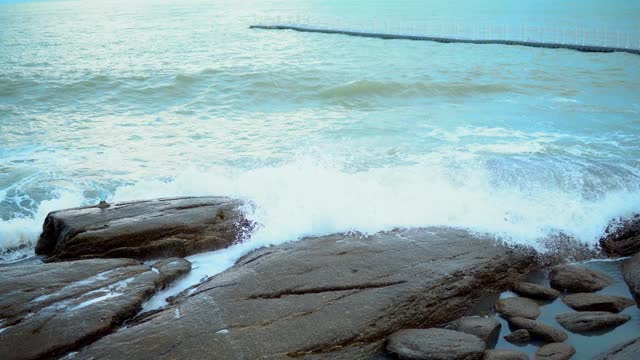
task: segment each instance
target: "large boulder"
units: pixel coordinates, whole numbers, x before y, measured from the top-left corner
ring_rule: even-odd
[[[538,321],[520,317],[508,318],[509,325],[516,329],[523,329],[527,330],[531,338],[545,342],[551,343],[556,342],[563,342],[569,337],[564,331]]]
[[[557,322],[566,329],[573,332],[580,333],[614,328],[629,321],[631,316],[624,314],[613,314],[608,312],[598,311],[586,311],[584,312],[576,312],[560,314],[555,317]]]
[[[482,358],[485,347],[485,343],[479,338],[470,334],[444,329],[407,329],[395,332],[389,338],[386,347],[387,352],[398,359],[405,360],[478,360]]]
[[[494,318],[477,316],[466,316],[468,317],[463,317],[452,322],[445,328],[474,335],[485,341],[487,348],[493,348],[496,344],[498,340],[501,328],[500,322]]]
[[[495,307],[495,311],[507,317],[521,317],[531,319],[536,319],[540,314],[540,310],[538,304],[534,301],[530,299],[522,297],[510,297],[508,298],[503,298],[496,302]]]
[[[640,359],[640,337],[635,339],[631,340],[615,346],[606,352],[602,354],[595,359],[600,360],[621,360]]]
[[[512,291],[520,295],[525,297],[538,299],[543,300],[555,300],[561,293],[557,290],[532,283],[524,282],[518,282],[513,284],[511,288]]]
[[[640,308],[640,254],[636,254],[631,258],[625,261],[623,268],[623,274],[625,281],[628,285],[629,289],[637,303]]]
[[[608,276],[600,272],[585,268],[571,265],[558,265],[553,268],[549,275],[551,286],[557,290],[571,292],[592,292],[600,290],[614,283],[614,280]]]
[[[190,263],[183,259],[166,259],[149,266],[130,259],[93,259],[68,262],[0,267],[0,336],[0,359],[13,359],[53,358],[67,351],[74,350],[114,330],[126,320],[133,317],[140,309],[143,302],[174,279],[190,270]]]
[[[537,360],[569,360],[576,352],[574,347],[568,344],[564,343],[551,343],[543,346],[536,351],[534,359]]]
[[[609,254],[615,256],[630,256],[640,252],[640,214],[636,214],[632,218],[613,222],[609,225],[605,231],[605,236],[599,240],[603,249]]]
[[[191,254],[223,248],[241,239],[244,233],[249,230],[250,224],[244,219],[240,207],[242,202],[223,197],[191,197],[183,198],[160,199],[83,207],[57,211],[50,213],[45,220],[42,233],[36,247],[36,253],[47,256],[49,261],[89,258],[113,258],[120,257],[140,259],[148,259],[166,257],[183,257]]]
[[[626,297],[605,295],[589,293],[576,293],[574,294],[570,294],[563,297],[563,302],[573,309],[579,311],[605,311],[618,313],[626,308],[635,304],[635,302],[631,299]]]
[[[353,352],[362,355],[359,349],[349,352],[348,348],[368,346],[403,328],[425,328],[447,323],[463,315],[487,292],[503,289],[531,268],[534,257],[460,230],[430,228],[392,231],[364,237],[353,234],[341,234],[308,239],[257,250],[243,257],[231,268],[186,291],[175,299],[173,305],[135,324],[103,338],[82,350],[77,358],[123,359],[159,357],[201,359],[214,357],[222,359],[232,358],[255,359],[289,355],[333,358],[331,352],[340,352],[336,359]],[[383,350],[374,346],[370,351]]]

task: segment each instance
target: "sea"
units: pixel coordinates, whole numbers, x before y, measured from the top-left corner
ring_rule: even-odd
[[[440,1],[249,0],[5,1],[0,1],[0,261],[11,262],[31,256],[48,211],[107,202],[179,196],[220,195],[247,200],[246,216],[259,225],[245,242],[211,255],[198,255],[192,261],[217,265],[203,274],[222,270],[250,249],[326,234],[352,231],[367,234],[403,227],[438,226],[460,228],[544,250],[545,240],[561,234],[595,247],[609,222],[640,212],[640,56],[627,53],[596,53],[502,45],[449,44],[422,41],[388,40],[302,32],[250,29],[253,23],[296,22],[354,29],[479,29],[509,29],[560,38],[567,34],[613,34],[626,46],[640,35],[640,2],[616,0],[462,0]]]

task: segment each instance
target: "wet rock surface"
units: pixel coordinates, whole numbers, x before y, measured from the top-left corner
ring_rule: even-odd
[[[604,311],[618,313],[626,308],[636,303],[633,300],[622,296],[613,296],[589,293],[577,293],[573,294],[569,294],[562,298],[563,302],[573,309],[579,311]]]
[[[531,338],[545,342],[562,342],[566,340],[568,336],[565,332],[557,328],[535,320],[516,317],[508,319],[510,325],[517,329],[523,329],[527,330],[531,337]]]
[[[183,259],[166,259],[150,266],[142,265],[139,261],[128,259],[93,259],[69,262],[10,266],[0,268],[0,334],[0,359],[20,359],[51,358],[84,345],[114,330],[126,320],[134,316],[139,310],[143,302],[174,279],[190,270],[190,263]]]
[[[387,352],[398,359],[407,360],[477,360],[482,358],[485,347],[485,343],[479,337],[465,333],[444,329],[437,329],[411,329],[401,330],[392,334],[389,338],[386,347]]]
[[[553,268],[549,274],[551,286],[557,290],[571,292],[592,292],[600,290],[614,283],[613,279],[605,274],[582,267],[570,265],[558,265]]]
[[[224,197],[190,197],[152,200],[100,205],[55,211],[48,215],[43,226],[43,232],[36,246],[36,254],[47,256],[49,261],[55,261],[88,258],[125,258],[146,259],[166,257],[183,257],[191,254],[223,248],[242,238],[244,232],[250,228],[250,224],[243,217],[239,208],[242,202]]]
[[[623,267],[623,273],[624,279],[628,286],[630,291],[637,303],[640,308],[640,253],[635,255],[631,258],[626,261]]]
[[[515,350],[494,349],[485,351],[484,356],[481,358],[484,360],[529,360],[528,355],[522,352]]]
[[[615,346],[606,352],[595,358],[598,360],[621,360],[640,359],[640,337],[635,339],[631,340]]]
[[[525,282],[519,282],[512,285],[511,290],[517,294],[526,297],[543,300],[553,300],[559,297],[561,293],[557,290],[550,288],[545,287],[537,284]]]
[[[627,322],[630,318],[630,316],[625,314],[613,314],[608,312],[596,311],[587,311],[583,312],[575,312],[556,315],[556,319],[559,324],[566,329],[573,332],[586,332],[609,329],[616,327]]]
[[[504,289],[532,266],[532,257],[462,231],[447,229],[415,229],[388,232],[366,237],[351,235],[336,235],[307,239],[255,251],[241,258],[234,266],[187,291],[177,298],[173,306],[147,317],[139,323],[104,337],[81,351],[77,358],[123,359],[138,358],[208,358],[210,353],[219,358],[245,358],[276,357],[288,355],[317,358],[352,351],[361,355],[361,349],[372,344],[378,344],[393,332],[406,328],[424,328],[446,323],[462,316],[483,293],[492,289]],[[484,348],[484,342],[475,336],[462,334],[477,340],[475,346]]]
[[[487,348],[493,348],[497,342],[501,327],[500,322],[493,318],[474,316],[466,316],[468,317],[463,317],[452,322],[445,328],[474,335],[485,341]]]
[[[535,354],[534,359],[539,360],[568,360],[574,355],[576,351],[574,347],[568,344],[564,343],[553,343],[542,346]]]
[[[600,241],[602,248],[611,255],[618,256],[630,256],[640,252],[640,214],[636,214],[631,218],[615,222],[609,225],[606,230],[606,235]]]
[[[518,329],[505,336],[504,335],[505,341],[506,340],[511,343],[518,344],[526,343],[530,341],[531,337],[529,333],[526,329]]]
[[[497,312],[507,317],[521,317],[531,319],[536,319],[540,314],[539,306],[535,301],[522,297],[510,297],[501,299],[494,305]]]

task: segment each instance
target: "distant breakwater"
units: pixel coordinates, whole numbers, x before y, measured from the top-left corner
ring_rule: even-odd
[[[494,44],[511,45],[516,45],[541,48],[561,49],[567,49],[585,52],[600,52],[604,53],[623,52],[640,55],[640,48],[634,48],[581,44],[523,40],[491,39],[476,39],[452,37],[440,36],[414,35],[411,34],[374,32],[329,28],[318,27],[306,25],[296,25],[277,24],[273,25],[251,25],[250,29],[285,30],[292,30],[302,32],[309,32],[331,34],[336,34],[384,39],[395,39],[421,41],[430,41],[444,43]]]

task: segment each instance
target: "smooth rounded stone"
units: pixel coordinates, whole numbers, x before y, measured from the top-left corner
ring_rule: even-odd
[[[518,344],[526,343],[530,341],[531,337],[529,333],[526,329],[518,329],[504,336],[505,340],[511,343]]]
[[[474,335],[451,330],[431,328],[433,329],[411,329],[401,330],[394,333],[389,337],[386,347],[387,352],[402,360],[454,360],[458,359],[463,360],[468,360],[481,359],[485,349],[485,345],[484,341]]]
[[[564,343],[551,343],[543,346],[536,351],[534,359],[539,360],[568,360],[574,355],[576,351],[574,347],[568,344]]]
[[[637,303],[640,308],[640,252],[631,258],[625,261],[623,268],[623,274],[625,281],[628,285],[629,289]]]
[[[482,359],[483,360],[529,360],[528,355],[520,351],[514,350],[498,349],[486,350]]]
[[[613,314],[608,312],[594,311],[586,311],[584,312],[577,312],[560,314],[555,317],[558,323],[567,330],[580,333],[613,328],[625,323],[630,320],[630,316],[625,314]]]
[[[640,337],[635,339],[631,340],[615,346],[599,356],[594,359],[601,360],[627,360],[634,359],[632,360],[640,359]]]
[[[508,321],[513,328],[520,329],[524,329],[528,331],[532,339],[535,339],[546,342],[563,342],[569,337],[565,332],[559,329],[541,322],[525,318],[517,317],[512,318],[508,318]]]
[[[632,218],[623,220],[614,221],[604,230],[607,235],[600,239],[600,244],[602,247],[608,254],[616,256],[631,256],[640,252],[640,214],[635,214]]]
[[[507,317],[521,317],[531,319],[536,319],[540,314],[540,310],[538,305],[535,301],[522,297],[511,297],[507,298],[503,298],[496,302],[495,307],[495,311]]]
[[[500,322],[494,318],[475,316],[468,316],[455,320],[447,326],[447,329],[453,330],[470,334],[477,336],[483,340],[488,348],[493,348],[497,342],[501,328]]]
[[[537,284],[525,282],[519,282],[512,285],[511,290],[516,293],[522,296],[543,300],[553,300],[557,298],[561,293],[557,290],[550,288],[545,287]]]
[[[579,311],[604,311],[618,313],[626,308],[635,304],[634,300],[620,296],[613,296],[588,293],[577,293],[573,294],[570,294],[563,297],[563,302],[573,309]]]
[[[104,203],[94,206],[82,207],[55,211],[48,214],[43,225],[43,230],[35,249],[36,254],[47,256],[46,261],[55,261],[94,258],[133,258],[142,260],[173,257],[184,257],[192,254],[220,249],[242,239],[253,225],[244,218],[241,208],[243,202],[225,197],[201,197],[169,198],[109,204]]]
[[[549,274],[551,286],[557,290],[571,292],[592,292],[600,290],[614,283],[614,280],[605,274],[585,268],[571,265],[560,265],[554,267]]]

